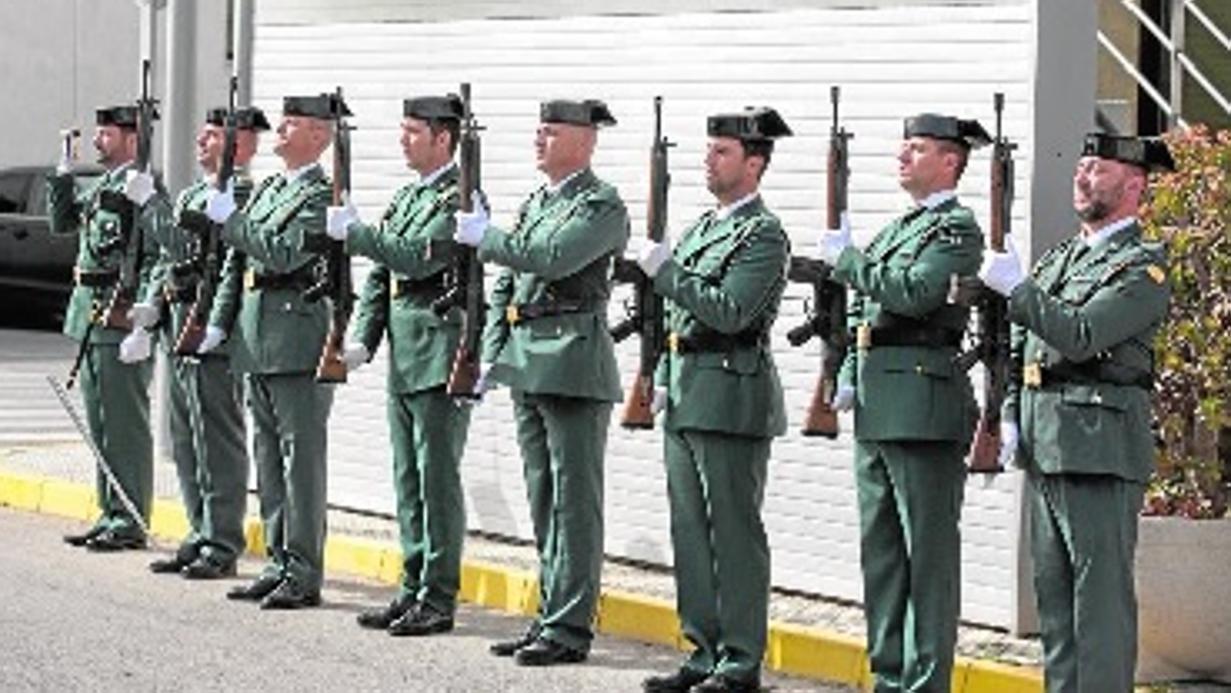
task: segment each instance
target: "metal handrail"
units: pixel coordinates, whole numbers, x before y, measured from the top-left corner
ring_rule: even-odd
[[[1183,23],[1188,13],[1195,17],[1211,35],[1229,51],[1231,51],[1231,39],[1214,24],[1197,6],[1194,0],[1176,0],[1179,16],[1172,18],[1174,34],[1169,36],[1134,0],[1119,0],[1119,4],[1170,53],[1172,63],[1180,68],[1178,73],[1173,73],[1173,81],[1181,81],[1174,77],[1188,73],[1226,113],[1231,115],[1231,102],[1196,65],[1184,48]],[[1173,84],[1173,98],[1169,99],[1163,96],[1137,68],[1135,62],[1124,55],[1103,32],[1099,31],[1097,37],[1100,44],[1119,64],[1156,105],[1178,124],[1182,126],[1188,125],[1180,114],[1181,83]]]

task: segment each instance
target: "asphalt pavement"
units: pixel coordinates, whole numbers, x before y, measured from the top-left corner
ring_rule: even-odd
[[[360,629],[354,622],[355,613],[389,598],[389,587],[355,580],[328,580],[322,608],[291,612],[270,612],[223,598],[228,588],[254,576],[260,564],[245,558],[237,579],[203,583],[149,573],[147,563],[158,554],[147,550],[101,555],[62,544],[61,534],[85,527],[70,520],[0,508],[0,595],[0,691],[259,691],[589,692],[638,691],[644,677],[676,667],[682,655],[669,649],[600,635],[586,664],[528,669],[487,653],[490,642],[521,633],[525,619],[462,605],[454,633],[424,638],[399,638]],[[787,692],[850,690],[775,677],[766,681],[768,690]]]

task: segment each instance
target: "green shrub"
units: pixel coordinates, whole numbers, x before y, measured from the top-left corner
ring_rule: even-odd
[[[1231,222],[1231,131],[1212,132],[1200,125],[1191,129],[1174,131],[1166,137],[1179,170],[1153,178],[1150,197],[1141,214],[1146,236],[1167,244],[1172,295],[1168,318],[1156,340],[1157,383],[1155,409],[1159,441],[1156,472],[1147,492],[1145,513],[1200,518],[1226,517],[1231,493]]]

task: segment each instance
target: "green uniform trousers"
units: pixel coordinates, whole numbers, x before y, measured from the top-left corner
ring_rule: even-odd
[[[199,358],[173,356],[169,340],[163,339],[164,351],[171,364],[169,407],[173,457],[190,528],[177,553],[183,559],[189,560],[198,555],[205,555],[219,563],[232,562],[245,547],[244,524],[249,466],[245,445],[241,382],[231,373],[228,357],[212,355]]]
[[[123,490],[144,520],[148,522],[153,490],[153,448],[149,417],[149,390],[153,366],[150,358],[131,366],[118,361],[118,344],[91,344],[88,349],[79,376],[87,423],[91,436]],[[101,514],[96,526],[107,528],[128,536],[141,536],[142,532],[100,470],[96,474],[96,492]]]
[[[540,602],[537,620],[541,636],[573,649],[588,651],[592,636],[592,623],[600,591],[600,579],[603,556],[603,463],[612,403],[575,397],[523,393],[515,390],[512,394],[528,500],[540,562],[539,580]]]
[[[327,421],[333,398],[333,386],[316,384],[313,373],[248,374],[246,393],[253,423],[253,456],[257,473],[258,495],[269,561],[263,571],[267,575],[292,579],[308,590],[317,590],[321,587],[326,526],[326,481]]]
[[[684,666],[701,674],[720,674],[737,681],[758,682],[766,644],[768,599],[770,586],[770,552],[760,513],[772,440],[707,431],[665,430],[665,454],[678,611],[684,636],[696,646]]]
[[[1132,690],[1137,650],[1137,610],[1134,581],[1134,555],[1137,539],[1138,516],[1144,496],[1144,485],[1107,474],[1042,474],[1028,473],[1030,493],[1030,519],[1034,578],[1044,656],[1046,690],[1050,693],[1122,693]]]
[[[860,441],[856,443],[855,468],[861,532],[861,556],[869,658],[876,693],[901,691],[949,693],[960,604],[960,550],[959,521],[965,481],[964,447],[953,441]]]
[[[466,526],[464,500],[459,468],[469,424],[471,407],[454,401],[441,387],[410,394],[390,393],[388,400],[388,416],[393,454],[393,472],[403,564],[401,593],[428,604],[443,614],[453,614],[460,585],[460,565]]]

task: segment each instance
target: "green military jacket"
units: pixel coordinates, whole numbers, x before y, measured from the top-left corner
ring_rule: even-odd
[[[491,378],[526,393],[570,396],[615,402],[623,398],[607,318],[613,259],[622,254],[629,236],[628,214],[617,190],[586,169],[568,181],[556,192],[541,187],[523,204],[515,227],[509,233],[490,227],[478,249],[480,260],[505,266],[491,293],[488,317],[484,334],[482,360],[492,363]],[[531,318],[523,317],[541,308],[568,304],[579,310]]]
[[[1153,370],[1153,339],[1167,313],[1169,296],[1163,247],[1142,241],[1140,227],[1134,223],[1089,249],[1081,238],[1071,238],[1045,254],[1028,278],[1009,297],[1009,318],[1013,321],[1012,342],[1013,363],[1023,366],[1018,378],[1011,378],[1003,410],[1003,419],[1020,424],[1019,463],[1039,473],[1108,474],[1139,482],[1147,481],[1153,469],[1153,442],[1150,417]]]
[[[151,271],[150,281],[143,301],[159,308],[173,347],[180,334],[197,295],[196,290],[206,268],[191,264],[197,257],[198,243],[205,241],[196,239],[179,224],[185,210],[204,212],[212,181],[200,180],[181,191],[172,208],[173,224],[166,225],[158,235],[159,245],[158,259]],[[252,185],[251,179],[237,175],[232,180],[237,203],[242,205],[251,193]],[[225,248],[220,242],[219,276],[225,256]],[[232,275],[231,280],[238,283],[240,276]]]
[[[837,260],[834,279],[849,285],[853,291],[848,308],[848,324],[857,335],[866,331],[931,332],[960,335],[967,325],[969,309],[946,302],[952,275],[969,276],[978,272],[983,246],[982,235],[972,211],[950,198],[932,208],[919,207],[883,228],[864,251],[848,247]],[[977,411],[968,375],[954,364],[958,346],[891,345],[859,347],[857,337],[852,342],[839,375],[839,384],[856,388],[855,435],[858,440],[879,441],[908,440],[943,440],[967,442],[971,437]]]
[[[672,430],[702,430],[757,437],[782,435],[786,429],[782,387],[771,353],[770,334],[786,283],[785,270],[790,253],[788,240],[777,217],[769,212],[758,196],[719,221],[711,210],[685,231],[670,260],[663,264],[653,279],[654,290],[666,298],[666,323],[669,347],[663,354],[655,375],[656,384],[667,389],[668,399],[663,425]],[[689,348],[708,340],[706,347]]]
[[[226,331],[234,370],[258,374],[303,373],[315,371],[328,327],[330,305],[325,298],[311,303],[302,296],[307,279],[293,286],[262,288],[259,284],[261,277],[309,276],[319,256],[305,250],[304,236],[324,233],[326,209],[331,200],[331,185],[319,166],[314,166],[290,181],[281,173],[267,178],[256,188],[242,210],[233,213],[222,228],[222,238],[231,248],[209,323]]]
[[[462,313],[459,305],[439,317],[431,307],[433,302],[444,294],[448,283],[449,259],[432,252],[433,241],[451,243],[455,227],[454,214],[458,208],[458,168],[452,166],[429,184],[410,184],[397,191],[379,223],[374,226],[358,223],[350,225],[347,241],[349,252],[375,261],[363,288],[352,330],[352,339],[364,344],[371,355],[375,353],[384,335],[388,334],[390,352],[388,390],[394,393],[412,393],[446,385],[460,337]]]
[[[158,239],[170,222],[170,209],[165,191],[159,186],[155,194],[139,211],[137,220],[141,233],[140,251],[123,243],[113,243],[121,234],[121,217],[100,207],[101,194],[106,190],[123,193],[129,165],[124,165],[107,172],[80,192],[76,188],[72,174],[51,174],[47,179],[49,224],[52,233],[63,234],[78,233],[78,249],[75,273],[79,275],[97,273],[118,273],[130,250],[141,252],[140,267],[134,301],[146,294],[158,251]],[[103,286],[87,286],[77,280],[67,306],[63,333],[77,340],[85,338],[88,325],[97,309],[105,308],[113,295],[115,284],[110,282]],[[116,344],[128,334],[125,330],[110,329],[97,325],[89,335],[92,344]],[[108,244],[116,246],[108,252]]]

